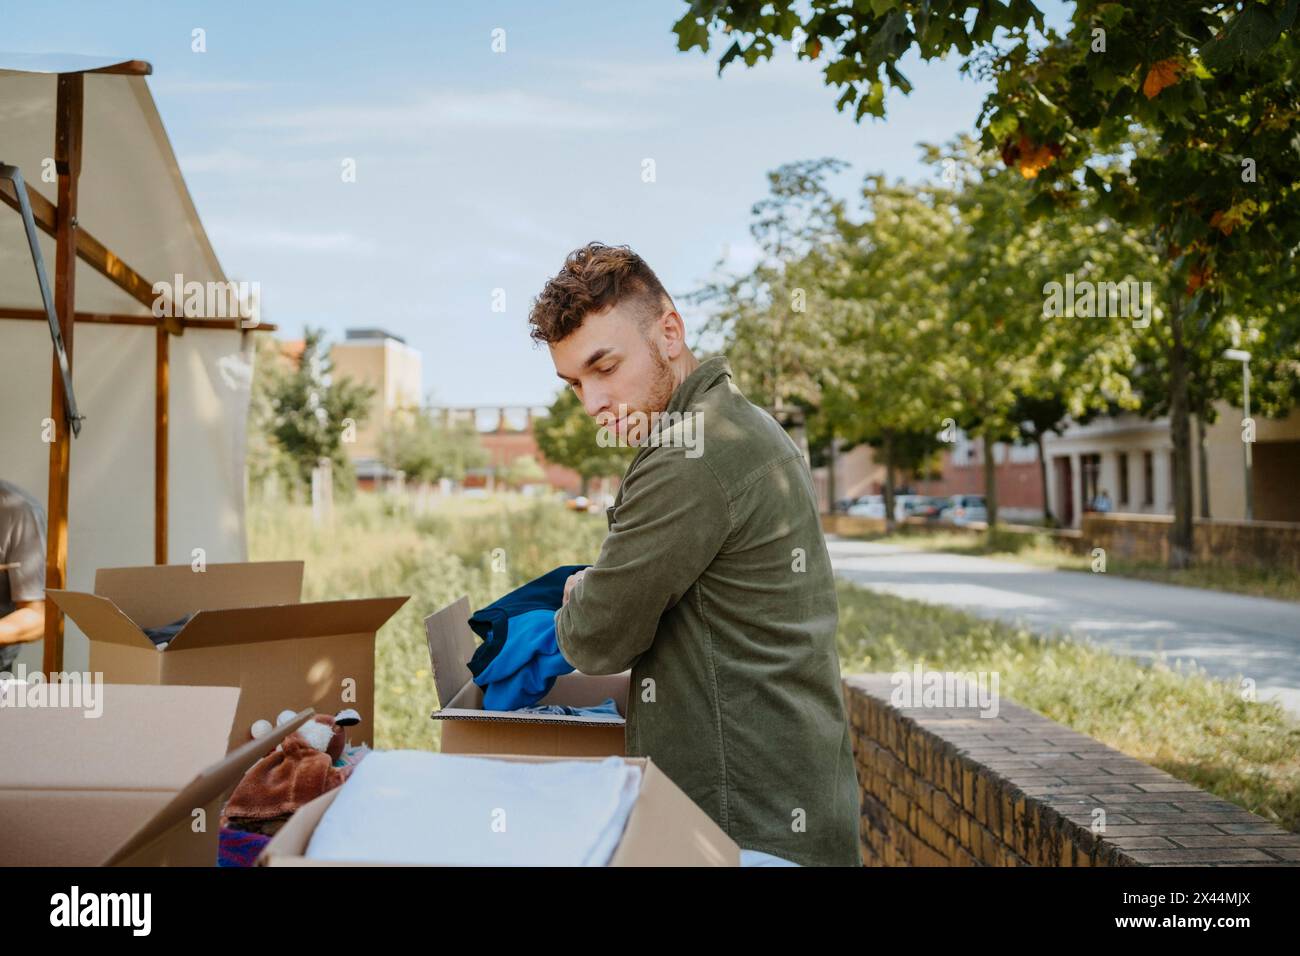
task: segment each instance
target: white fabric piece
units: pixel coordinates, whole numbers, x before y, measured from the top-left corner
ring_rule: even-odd
[[[787,859],[760,851],[740,849],[739,862],[740,867],[759,866],[776,866],[797,867],[801,865]]]
[[[539,866],[606,866],[618,845],[641,786],[641,769],[614,756],[601,761],[518,762],[405,750],[372,752],[358,765],[316,827],[305,852],[308,859],[438,865]]]

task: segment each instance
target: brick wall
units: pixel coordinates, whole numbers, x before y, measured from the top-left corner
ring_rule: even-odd
[[[995,477],[999,507],[1041,512],[1044,507],[1042,477],[1038,462],[1005,462],[995,465]],[[915,480],[910,483],[918,494],[937,496],[948,496],[956,494],[986,494],[985,477],[982,463],[958,464],[952,460],[951,453],[945,451],[942,475],[939,479]]]
[[[1254,567],[1300,571],[1300,523],[1276,522],[1249,522],[1195,519],[1193,525],[1193,544],[1197,561],[1243,567]],[[1105,549],[1108,556],[1131,560],[1163,563],[1167,561],[1169,548],[1168,537],[1173,519],[1168,516],[1146,516],[1088,513],[1083,516],[1082,536],[1088,550],[1098,547]]]
[[[1300,836],[1002,697],[996,717],[982,716],[979,708],[894,707],[890,673],[846,676],[843,681],[860,786],[862,855],[865,865],[975,866],[1300,865]],[[1105,823],[1100,833],[1093,828],[1095,818]]]

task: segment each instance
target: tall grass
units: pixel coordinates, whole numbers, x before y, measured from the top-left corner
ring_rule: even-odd
[[[999,694],[1290,829],[1300,832],[1300,724],[1276,703],[1246,702],[1235,683],[1211,678],[1203,670],[1142,663],[1079,639],[1042,637],[1000,622],[981,619],[957,610],[915,602],[841,583],[838,592],[840,608],[839,650],[845,672],[910,670],[917,661],[927,670],[998,673]]]
[[[304,601],[406,594],[411,598],[377,634],[375,688],[375,745],[380,748],[438,749],[440,725],[429,716],[438,705],[423,628],[423,618],[464,595],[475,609],[560,564],[594,562],[606,529],[604,517],[567,511],[554,503],[511,496],[483,499],[446,498],[422,514],[393,497],[362,494],[336,511],[328,527],[314,528],[309,506],[257,503],[248,510],[250,559],[254,560],[299,559],[305,560]]]

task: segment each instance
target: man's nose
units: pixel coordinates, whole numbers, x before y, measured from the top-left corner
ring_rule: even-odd
[[[584,392],[583,402],[585,410],[590,417],[595,418],[602,412],[608,408],[608,399],[606,394],[602,391],[597,391],[593,390],[589,392]]]

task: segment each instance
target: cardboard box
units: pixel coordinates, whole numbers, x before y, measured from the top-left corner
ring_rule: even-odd
[[[432,712],[432,719],[441,721],[441,751],[445,753],[526,754],[565,756],[625,756],[625,719],[605,720],[565,715],[521,714],[517,712],[484,710],[483,690],[474,683],[468,666],[479,640],[467,623],[472,613],[466,596],[425,618],[426,637],[441,708]],[[618,674],[597,676],[574,673],[558,677],[550,693],[538,703],[593,707],[612,697],[624,719],[631,671]]]
[[[648,866],[739,866],[739,846],[648,758],[623,758],[625,762],[642,767],[641,787],[620,842],[608,865],[615,867]],[[362,861],[348,862],[311,860],[304,855],[315,828],[342,788],[338,788],[303,806],[268,843],[258,860],[258,866],[345,866],[390,865],[382,861]],[[600,760],[604,757],[563,757],[530,755],[466,754],[491,759],[531,762],[566,760]]]
[[[357,710],[363,721],[349,732],[349,742],[373,744],[374,646],[376,632],[409,598],[393,597],[301,603],[303,561],[210,564],[202,573],[184,565],[98,569],[93,593],[48,589],[48,597],[85,631],[90,643],[89,671],[102,672],[105,682],[126,684],[236,686],[243,690],[228,742],[231,750],[248,740],[251,726],[258,718],[273,722],[280,711],[311,708],[320,713],[335,713],[346,706]],[[171,623],[193,612],[197,612],[161,652],[141,630]]]
[[[239,689],[227,687],[160,687],[102,684],[103,706],[99,717],[86,717],[83,708],[0,706],[0,866],[216,866],[221,808],[247,769],[313,714],[307,709],[268,735],[227,754],[226,745],[238,707]]]

